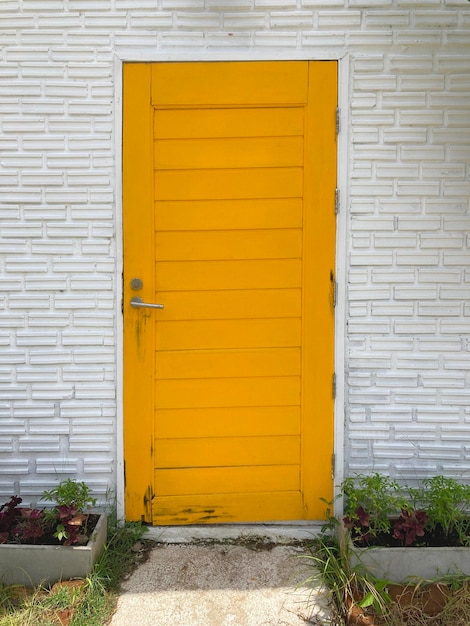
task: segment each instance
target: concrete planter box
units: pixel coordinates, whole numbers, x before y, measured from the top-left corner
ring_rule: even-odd
[[[348,530],[340,525],[340,542],[346,542],[350,557],[351,566],[361,565],[377,578],[384,579],[399,583],[409,581],[414,578],[430,580],[448,575],[463,575],[470,576],[470,547],[377,547],[359,548],[353,545]]]
[[[90,573],[97,558],[106,540],[107,532],[107,515],[103,513],[100,517],[87,546],[60,546],[40,545],[0,544],[0,582],[5,585],[19,584],[26,586],[35,586],[41,584],[52,584],[58,581],[85,577]]]

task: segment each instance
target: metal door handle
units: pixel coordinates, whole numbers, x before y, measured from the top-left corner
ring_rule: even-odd
[[[142,298],[138,297],[133,297],[130,302],[131,306],[134,308],[148,308],[163,309],[165,305],[161,304],[147,303],[142,300]]]

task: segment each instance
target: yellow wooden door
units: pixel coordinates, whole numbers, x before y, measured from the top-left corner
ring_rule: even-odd
[[[251,521],[321,519],[324,507],[319,498],[332,496],[333,408],[333,293],[334,281],[337,65],[333,62],[222,62],[192,63],[125,64],[124,69],[123,193],[124,203],[124,425],[126,518],[132,520],[144,519],[156,525]],[[135,297],[148,304],[164,304],[162,309],[130,305]]]

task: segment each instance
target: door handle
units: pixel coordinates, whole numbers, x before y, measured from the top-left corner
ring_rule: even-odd
[[[164,309],[164,304],[148,303],[144,302],[141,297],[133,297],[130,302],[130,305],[134,308],[147,308]]]

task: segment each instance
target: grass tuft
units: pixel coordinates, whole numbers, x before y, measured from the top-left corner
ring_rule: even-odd
[[[0,626],[100,626],[108,620],[116,606],[120,582],[146,554],[152,543],[142,540],[147,528],[141,523],[118,523],[116,515],[112,512],[108,517],[108,533],[106,545],[98,559],[93,570],[85,580],[58,583],[49,589],[40,586],[31,590],[18,585],[0,586]]]
[[[405,586],[397,585],[389,581],[376,579],[362,565],[350,567],[347,543],[343,546],[332,536],[326,535],[313,541],[310,554],[300,556],[310,560],[314,572],[306,583],[322,584],[330,600],[331,625],[338,626],[447,626],[470,626],[470,579],[466,577],[446,577],[433,581],[421,580]]]

